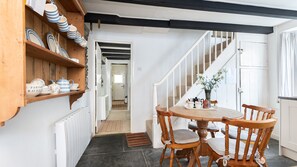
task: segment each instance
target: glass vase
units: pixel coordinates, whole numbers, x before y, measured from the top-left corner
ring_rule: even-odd
[[[205,88],[205,97],[209,102],[211,99],[211,90],[206,90]]]

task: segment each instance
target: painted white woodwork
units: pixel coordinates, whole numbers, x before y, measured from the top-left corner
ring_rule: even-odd
[[[240,67],[239,65],[240,73],[240,84],[239,88],[240,100],[240,106],[243,104],[251,104],[260,106],[264,106],[269,107],[268,98],[268,89],[269,85],[268,74],[268,60],[267,47],[267,43],[248,41],[244,39],[239,39],[239,43]]]
[[[216,33],[211,31],[207,31],[203,36],[199,38],[195,44],[194,44],[165,76],[160,82],[154,84],[153,108],[158,105],[165,106],[168,108],[175,105],[183,105],[187,98],[192,97],[199,95],[202,91],[202,86],[197,84],[196,74],[201,72],[205,76],[211,77],[213,75],[225,66],[231,59],[235,55],[236,51],[236,42],[232,39],[228,38],[228,32],[224,37],[221,34],[221,39],[219,43],[212,43],[217,41],[217,39],[213,39],[212,36],[216,37]],[[161,132],[158,124],[156,111],[154,109],[153,116],[152,133],[153,143],[153,147],[159,147],[163,145],[160,141],[160,136]],[[202,46],[201,50],[203,50],[202,59],[201,65],[203,66],[202,70],[200,69],[193,74],[193,69],[197,66],[196,62],[199,62],[200,55],[195,52]],[[187,124],[187,120],[183,119],[175,119],[174,123],[176,127],[185,128]],[[179,99],[175,94],[176,87],[185,87],[182,95]],[[222,52],[216,56],[216,53],[212,51],[217,44],[221,45]],[[193,54],[195,53],[196,57],[196,60],[194,60]],[[179,75],[175,75],[176,71],[179,71]],[[184,83],[184,85],[177,85],[180,83]],[[181,69],[185,69],[181,73]],[[193,77],[195,77],[195,81],[193,81]],[[179,88],[179,92],[181,92],[181,88]],[[222,40],[223,37],[226,40]],[[229,40],[230,44],[227,44]],[[163,92],[165,89],[165,95]],[[146,128],[150,130],[150,127]]]
[[[293,100],[281,99],[280,123],[280,154],[288,157],[294,160],[297,160],[297,135],[296,131],[297,123],[296,119],[297,117],[297,100]]]
[[[126,94],[127,84],[126,77],[127,79],[127,65],[112,65],[112,99],[115,100],[124,100]]]

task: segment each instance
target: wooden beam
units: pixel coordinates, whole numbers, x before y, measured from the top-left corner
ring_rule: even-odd
[[[108,1],[119,2],[137,4],[143,5],[147,5],[165,7],[184,9],[197,10],[205,11],[218,12],[226,13],[241,14],[247,15],[260,16],[278,18],[293,19],[297,19],[297,11],[295,10],[280,9],[278,8],[263,7],[251,5],[235,4],[222,2],[218,2],[201,0],[155,0],[151,1],[143,0],[110,0]]]
[[[221,31],[237,32],[256,33],[265,34],[269,34],[273,32],[273,27],[259,26],[255,26],[235,24],[218,23],[206,22],[193,21],[179,20],[155,20],[135,18],[131,18],[121,17],[114,15],[88,13],[85,17],[85,22],[96,23],[98,19],[100,19],[102,24],[126,25],[135,26],[159,27],[160,28],[177,28],[184,29],[207,30]]]
[[[129,55],[130,51],[131,50],[123,49],[113,49],[101,48],[102,53],[128,53]]]
[[[100,47],[112,47],[125,48],[129,48],[132,46],[130,44],[126,44],[116,43],[100,42],[98,42]]]

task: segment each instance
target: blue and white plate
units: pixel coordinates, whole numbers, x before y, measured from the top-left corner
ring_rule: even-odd
[[[45,48],[45,46],[43,42],[36,32],[32,29],[30,28],[26,28],[26,39],[36,44]]]
[[[50,50],[56,53],[57,53],[57,49],[56,42],[55,38],[51,32],[50,32],[48,33],[47,34],[47,42],[49,49]]]
[[[61,55],[67,58],[70,58],[67,52],[64,48],[61,47],[60,49],[61,53]]]

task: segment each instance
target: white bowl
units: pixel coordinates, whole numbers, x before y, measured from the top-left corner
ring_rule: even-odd
[[[71,25],[70,24],[70,28],[69,32],[75,32],[76,34],[77,28],[75,26]]]
[[[31,84],[26,84],[26,96],[29,97],[34,97],[38,95],[42,92],[42,86],[30,83]]]
[[[45,86],[45,84],[44,80],[43,80],[39,78],[36,78],[32,80],[31,83],[32,84],[37,85],[43,87]]]
[[[58,9],[56,5],[52,4],[46,4],[45,7],[45,11],[48,12],[56,12]]]
[[[59,12],[57,11],[58,12],[50,13],[46,12],[46,14],[45,12],[46,16],[51,17],[59,16]]]
[[[67,25],[67,18],[62,15],[61,17],[60,15],[60,19],[58,23],[61,24],[62,23],[66,23]]]

